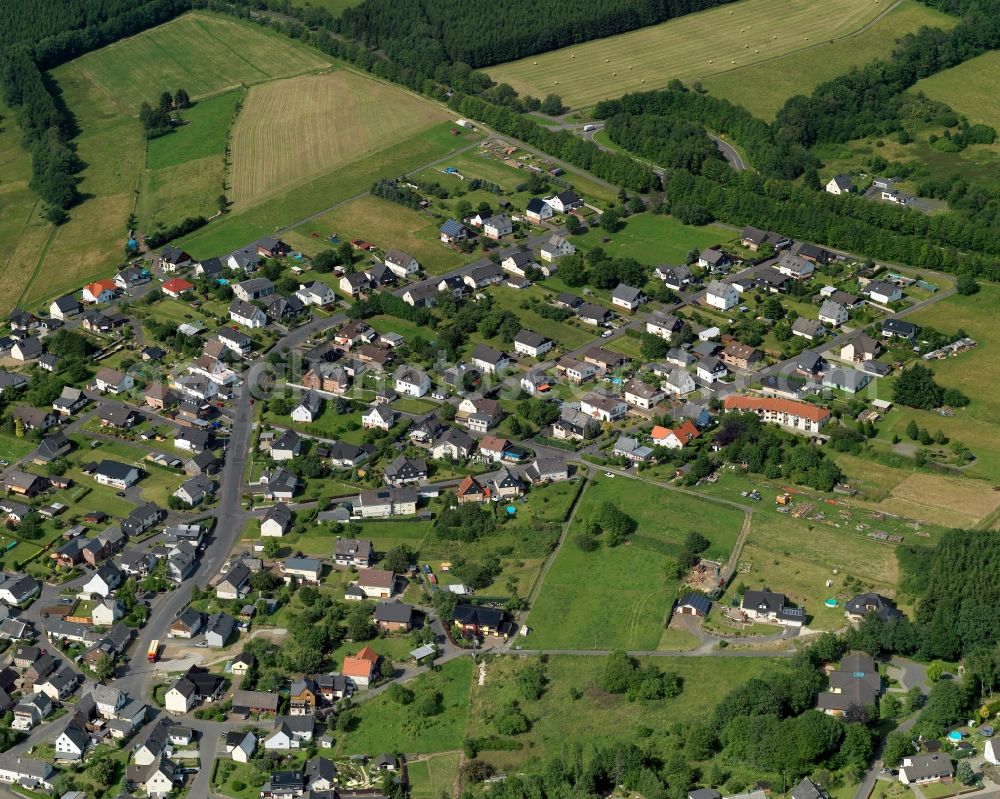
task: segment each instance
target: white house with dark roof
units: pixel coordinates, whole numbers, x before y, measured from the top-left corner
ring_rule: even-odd
[[[737,305],[739,298],[737,290],[730,284],[716,280],[709,283],[706,294],[706,304],[712,307],[725,311]]]
[[[852,180],[848,174],[844,173],[840,173],[832,177],[827,183],[825,187],[827,192],[836,195],[840,195],[854,192],[856,188]]]
[[[619,283],[612,293],[612,304],[618,307],[631,311],[635,311],[645,299],[645,296],[641,289],[635,288],[627,285],[623,283]]]
[[[514,352],[537,358],[543,355],[551,350],[553,346],[552,340],[534,332],[522,328],[514,338]]]
[[[417,273],[420,269],[420,264],[412,255],[396,249],[391,249],[386,252],[384,260],[385,266],[395,275],[400,278],[404,278],[409,277]]]
[[[846,308],[838,303],[828,299],[823,302],[820,308],[818,315],[819,321],[823,322],[831,327],[838,327],[843,324],[848,320],[848,312]]]
[[[553,235],[540,249],[540,256],[542,261],[550,263],[554,262],[564,256],[576,253],[576,246],[563,237],[558,235]]]

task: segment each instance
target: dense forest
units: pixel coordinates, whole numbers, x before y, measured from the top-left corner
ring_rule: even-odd
[[[732,138],[746,151],[748,159],[759,172],[768,177],[795,178],[816,161],[801,145],[775,136],[770,125],[756,118],[748,111],[727,101],[704,94],[687,90],[680,81],[673,80],[666,90],[628,94],[619,99],[599,102],[593,111],[596,118],[609,120],[608,131],[613,141],[667,166],[671,165],[614,137],[610,120],[619,114],[652,115],[695,123]],[[656,130],[648,130],[647,136],[657,135]],[[656,149],[660,145],[646,144],[648,148]]]
[[[608,119],[605,129],[611,141],[656,163],[671,168],[685,169],[695,174],[700,174],[705,160],[722,160],[721,153],[709,137],[704,128],[677,115],[663,116],[650,114],[634,115],[624,113],[614,115]]]
[[[672,18],[720,5],[732,0],[554,0],[541,4],[523,0],[510,0],[499,7],[466,0],[366,0],[359,5],[345,10],[334,26],[338,32],[368,46],[383,50],[391,59],[417,67],[429,75],[441,62],[462,63],[478,68],[556,49],[572,44],[605,37],[662,22]]]

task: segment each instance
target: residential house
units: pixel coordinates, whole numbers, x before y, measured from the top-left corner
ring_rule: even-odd
[[[528,330],[523,329],[514,337],[514,352],[536,358],[540,357],[551,350],[553,346],[552,340],[548,338]]]
[[[309,389],[300,395],[299,400],[291,412],[291,419],[296,422],[310,424],[314,422],[320,415],[323,407],[323,398]]]
[[[535,224],[539,224],[553,216],[553,208],[544,200],[540,198],[532,198],[527,202],[525,213],[525,217],[531,222]]]
[[[822,385],[827,388],[837,389],[850,394],[854,394],[866,387],[874,377],[871,373],[848,367],[846,368],[835,367],[829,369],[824,373]]]
[[[0,782],[15,784],[31,789],[52,790],[55,771],[51,764],[43,760],[7,753],[0,755]]]
[[[52,407],[55,412],[62,416],[71,416],[86,406],[89,400],[81,389],[71,386],[65,386],[57,399],[53,401]]]
[[[272,295],[275,293],[275,287],[273,282],[265,277],[258,277],[241,281],[232,285],[232,289],[236,299],[248,303],[263,299]]]
[[[173,278],[161,283],[161,291],[168,296],[176,299],[187,293],[191,292],[194,288],[193,284],[182,278]]]
[[[49,481],[45,478],[17,469],[11,469],[4,478],[3,487],[6,492],[24,496],[33,497],[45,490],[49,485]]]
[[[680,291],[684,290],[691,285],[693,278],[691,271],[687,265],[678,265],[676,266],[657,266],[654,271],[655,276],[663,281],[665,286],[674,291]]]
[[[698,362],[696,366],[696,376],[701,380],[710,384],[722,379],[729,373],[724,363],[720,358],[713,356],[707,356]]]
[[[233,711],[237,713],[272,714],[277,712],[281,698],[275,693],[260,691],[238,690],[233,693]]]
[[[738,294],[735,288],[730,284],[715,280],[710,282],[707,288],[706,299],[706,303],[710,306],[721,310],[726,311],[735,306],[739,302]]]
[[[652,408],[662,400],[664,395],[662,391],[659,387],[650,386],[636,379],[631,379],[625,384],[624,391],[624,398],[627,404],[640,409],[648,410]]]
[[[454,610],[451,621],[460,629],[463,634],[479,637],[490,636],[502,636],[506,634],[508,625],[505,621],[503,611],[495,608],[465,604],[459,604]]]
[[[731,257],[719,247],[714,247],[703,250],[700,254],[698,261],[699,267],[716,273],[729,271],[728,270],[732,263]]]
[[[219,328],[215,334],[218,340],[228,349],[240,357],[248,355],[251,351],[253,347],[253,339],[243,332],[229,328]]]
[[[491,496],[490,489],[482,484],[471,475],[466,475],[456,489],[456,499],[459,504],[475,503],[478,504],[489,501]]]
[[[256,251],[258,255],[264,258],[276,258],[285,256],[291,252],[291,248],[283,241],[274,237],[266,236],[259,239],[251,245]]]
[[[631,312],[637,309],[646,298],[642,290],[627,285],[622,282],[612,291],[612,304],[627,310]]]
[[[374,489],[362,491],[355,501],[355,513],[363,519],[368,518],[380,518],[399,515],[412,515],[416,513],[417,499],[417,493],[415,488],[408,486],[407,487]]]
[[[108,597],[96,604],[91,612],[91,620],[93,625],[97,627],[109,627],[124,616],[124,609],[120,602],[116,599]]]
[[[301,284],[293,297],[304,306],[311,306],[326,308],[332,306],[337,302],[337,296],[333,289],[326,283],[317,280],[306,284]],[[349,281],[350,289],[344,289],[344,282],[342,278],[339,285],[341,289],[354,296],[356,292],[366,291],[371,287],[371,281],[364,272],[357,273],[358,278],[353,278]]]
[[[243,300],[234,299],[229,307],[229,312],[230,320],[251,329],[264,328],[268,323],[268,319],[267,315],[261,308]]]
[[[180,614],[169,626],[168,636],[172,638],[181,638],[188,639],[192,638],[200,632],[204,625],[206,616],[199,611],[189,606],[184,610]]]
[[[9,574],[0,584],[0,601],[10,607],[23,607],[41,591],[41,584],[34,578],[24,574]]]
[[[632,462],[641,462],[648,461],[651,457],[653,452],[652,448],[642,444],[636,439],[632,437],[621,435],[612,449],[612,454],[616,457],[622,457]]]
[[[336,442],[327,448],[327,456],[333,465],[342,468],[354,468],[368,459],[374,450],[374,446],[370,444],[364,444],[359,446],[343,442]]]
[[[251,571],[243,561],[239,561],[230,567],[215,586],[216,597],[222,599],[244,599],[249,592]]]
[[[501,268],[510,273],[522,277],[526,277],[529,270],[539,268],[530,250],[518,250],[504,258],[501,262]]]
[[[173,495],[192,507],[198,505],[212,497],[216,491],[217,485],[213,479],[204,475],[198,475],[183,482]]]
[[[98,371],[95,377],[95,383],[96,389],[102,393],[108,393],[117,395],[129,390],[134,387],[134,380],[132,376],[117,370],[107,367],[101,367]]]
[[[392,571],[379,569],[365,568],[358,571],[357,587],[369,598],[375,598],[386,599],[392,596],[395,591],[396,577]]]
[[[420,264],[414,257],[406,253],[396,249],[391,249],[387,251],[384,260],[385,265],[397,278],[405,278],[410,277],[415,274],[420,270]]]
[[[862,363],[873,360],[881,353],[881,344],[877,341],[864,334],[859,334],[848,341],[840,350],[840,356],[842,359],[852,361],[856,363]]]
[[[489,263],[471,269],[465,276],[465,283],[472,289],[483,288],[490,285],[498,285],[503,279],[503,271],[497,264]]]
[[[827,183],[825,187],[827,192],[836,195],[840,195],[854,192],[856,188],[848,174],[844,173],[840,173],[832,177]]]
[[[105,598],[112,594],[122,582],[123,578],[121,570],[114,564],[110,562],[106,562],[97,569],[83,586],[79,595],[88,599],[95,597]]]
[[[293,580],[312,585],[320,585],[323,567],[321,562],[317,558],[294,557],[285,559],[281,565],[281,570],[285,584],[290,584]]]
[[[268,318],[275,321],[285,321],[302,313],[305,309],[306,305],[295,293],[287,297],[275,295],[267,300],[264,311]]]
[[[883,690],[882,678],[874,661],[868,653],[854,652],[843,657],[839,666],[828,674],[829,686],[827,690],[820,693],[817,698],[817,708],[828,715],[842,716],[853,710],[863,710],[877,705]]]
[[[56,417],[52,414],[44,410],[25,405],[18,405],[10,413],[11,418],[15,420],[20,420],[25,430],[34,431],[45,431],[57,423]]]
[[[51,302],[49,309],[50,316],[56,319],[63,320],[70,318],[79,314],[82,310],[80,302],[73,295],[65,295]]]
[[[726,347],[722,353],[722,359],[725,364],[733,368],[746,369],[750,369],[757,365],[763,358],[763,353],[759,350],[749,345],[733,340]]]
[[[249,763],[257,747],[257,737],[253,732],[232,730],[225,734],[223,745],[225,753],[229,755],[231,760],[238,763]]]
[[[885,339],[894,337],[906,339],[913,343],[919,333],[919,327],[915,324],[898,319],[890,319],[883,320],[882,327],[882,335]]]
[[[312,742],[315,721],[313,715],[304,715],[300,716],[284,716],[276,719],[273,732],[264,739],[264,748],[269,751],[295,749],[302,748]]]
[[[817,377],[826,367],[826,363],[822,356],[812,350],[803,350],[794,360],[794,366],[797,373],[806,377]]]
[[[132,537],[139,535],[158,523],[165,515],[164,511],[154,503],[147,503],[132,511],[122,522],[121,527],[123,533]]]
[[[542,260],[547,263],[553,263],[563,256],[574,254],[577,247],[563,237],[558,235],[553,235],[540,249],[540,256]]]
[[[20,389],[28,385],[28,378],[19,373],[0,370],[0,397],[8,390],[12,391]]]
[[[493,240],[499,240],[505,236],[510,235],[513,231],[512,221],[508,215],[504,214],[500,214],[489,217],[483,220],[483,231],[486,238]]]
[[[473,350],[471,358],[472,364],[477,368],[489,374],[495,374],[504,370],[510,365],[510,360],[506,353],[497,350],[485,344],[478,344]]]
[[[394,425],[398,417],[398,413],[396,411],[384,404],[377,404],[370,407],[362,416],[362,427],[365,429],[376,429],[387,431]]]
[[[463,241],[469,238],[469,231],[460,223],[450,218],[439,228],[440,238],[443,243],[451,244],[459,241]]]
[[[628,357],[599,346],[592,346],[583,353],[583,357],[585,362],[593,365],[606,372],[623,366],[629,361]]]
[[[298,477],[293,473],[281,468],[276,468],[262,472],[256,484],[258,493],[263,495],[265,499],[278,500],[291,500],[298,487]]]
[[[884,621],[902,617],[902,612],[898,610],[891,600],[875,592],[862,592],[844,604],[845,617],[853,623],[859,623],[870,613],[875,614]]]
[[[557,361],[556,366],[556,371],[563,375],[570,382],[578,385],[591,379],[596,375],[597,369],[593,364],[578,360],[570,356],[565,356]]]
[[[228,614],[219,612],[209,616],[206,622],[204,638],[206,643],[209,647],[220,648],[226,646],[236,630],[236,620]]]
[[[269,508],[262,519],[260,525],[260,532],[262,537],[281,537],[289,530],[292,520],[292,512],[288,506],[279,502]]]
[[[899,781],[905,785],[917,785],[945,781],[951,781],[953,777],[953,766],[949,754],[942,752],[914,754],[904,757],[899,768]]]
[[[107,303],[117,295],[117,287],[113,279],[102,279],[86,285],[82,291],[82,301],[89,304]]]
[[[57,737],[54,744],[56,761],[75,762],[82,759],[90,743],[90,738],[87,732],[74,721],[71,721]]]
[[[671,449],[679,449],[700,435],[697,427],[690,419],[686,419],[671,428],[658,425],[654,426],[651,432],[651,438],[655,446],[661,446]]]
[[[826,328],[821,321],[808,319],[804,317],[798,317],[793,323],[791,327],[792,334],[810,341],[815,341],[823,337],[827,332]]]
[[[903,293],[898,285],[884,281],[872,280],[865,288],[865,293],[873,302],[885,305],[900,301],[903,297]]]
[[[617,398],[595,393],[589,393],[580,399],[580,408],[582,412],[602,422],[611,422],[624,417],[627,412],[627,404]]]
[[[107,485],[124,490],[135,484],[140,479],[141,473],[137,467],[111,460],[102,460],[93,471],[91,476],[100,484]]]
[[[524,493],[524,483],[518,476],[505,466],[494,475],[490,481],[490,485],[493,495],[502,499],[510,499],[522,496]]]
[[[427,462],[422,458],[411,458],[401,455],[385,467],[384,476],[388,486],[402,486],[426,480],[428,476]]]
[[[674,614],[687,615],[703,618],[708,615],[711,605],[711,600],[705,595],[691,592],[687,594],[678,601],[674,609]],[[689,792],[688,799],[703,799],[703,792],[711,789],[701,789]],[[721,798],[716,791],[716,799],[721,799]],[[710,799],[707,795],[704,799]]]
[[[380,659],[378,654],[368,646],[364,646],[355,656],[348,656],[344,658],[341,674],[353,682],[356,687],[364,689],[369,687],[377,678],[378,674],[377,669]]]
[[[682,369],[672,369],[666,376],[661,384],[661,386],[668,394],[679,397],[692,392],[697,388],[694,380],[690,373]]]
[[[119,430],[126,430],[131,428],[144,419],[139,413],[130,407],[122,404],[102,403],[99,412],[99,419],[102,426],[115,428]]]
[[[584,203],[582,198],[574,191],[570,189],[559,193],[549,198],[545,198],[545,202],[557,213],[567,213],[582,208]]]
[[[761,246],[768,245],[772,247],[776,250],[780,250],[790,245],[790,240],[786,237],[773,231],[764,231],[751,226],[746,226],[741,234],[741,245],[754,252],[759,251]]]
[[[741,610],[750,618],[758,621],[775,622],[783,626],[800,627],[805,623],[805,613],[803,608],[790,606],[785,595],[765,590],[760,591],[747,589],[744,593],[741,602]]]
[[[818,315],[819,321],[835,328],[845,323],[848,319],[848,313],[845,307],[831,300],[827,299],[821,305]]]
[[[348,538],[342,538],[338,536],[336,540],[334,552],[334,561],[337,565],[361,568],[368,568],[373,562],[373,547],[371,541]]]
[[[677,316],[659,311],[655,311],[646,322],[646,332],[668,341],[672,338],[673,334],[679,331],[683,323]]]
[[[774,266],[778,273],[799,281],[809,278],[815,270],[814,262],[788,252],[781,252]]]
[[[25,362],[35,360],[41,357],[44,353],[42,345],[39,339],[33,335],[25,338],[17,340],[10,348],[10,357],[16,361]]]
[[[604,326],[613,316],[612,312],[607,308],[591,303],[585,302],[576,307],[576,315],[578,319],[586,324],[597,326]]]
[[[524,470],[524,477],[534,485],[563,481],[569,479],[569,471],[565,458],[557,453],[547,455],[538,455],[533,463]]]
[[[486,432],[501,421],[503,414],[500,404],[497,400],[485,399],[478,395],[469,395],[459,402],[457,419],[474,432]]]
[[[431,381],[427,373],[412,366],[406,365],[400,365],[394,375],[394,388],[397,393],[417,398],[422,397],[430,391]]]

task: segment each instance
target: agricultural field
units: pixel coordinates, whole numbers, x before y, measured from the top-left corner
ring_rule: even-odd
[[[162,91],[174,91],[182,86],[195,99],[229,89],[326,68],[331,64],[321,53],[264,28],[227,17],[198,11],[188,14],[83,56],[55,70],[55,76],[63,88],[85,97],[91,114],[105,117],[115,114],[136,115],[142,101],[154,102]]]
[[[1000,92],[1000,52],[991,51],[956,66],[919,81],[911,91],[922,92],[932,99],[945,103],[957,112],[966,116],[972,123],[983,123],[1000,128],[1000,102],[997,97]]]
[[[572,731],[572,740],[581,744],[586,752],[592,746],[607,745],[611,739],[634,740],[637,717],[641,724],[663,735],[675,723],[704,717],[733,685],[774,668],[779,661],[771,658],[712,658],[710,669],[704,659],[696,657],[657,657],[646,660],[666,672],[678,673],[683,683],[683,691],[676,698],[652,702],[631,703],[623,696],[604,693],[598,683],[605,657],[549,656],[542,665],[538,658],[495,658],[487,661],[484,686],[473,685],[468,734],[471,738],[497,734],[485,716],[516,700],[531,722],[531,730],[517,738],[525,745],[522,750],[489,752],[488,759],[500,770],[537,765],[561,752],[567,739],[567,731]],[[549,684],[539,700],[525,702],[517,690],[516,676],[523,668],[541,664]]]
[[[704,557],[722,560],[728,557],[742,525],[744,516],[738,510],[656,487],[639,480],[598,477],[587,487],[566,541],[546,577],[526,622],[532,631],[526,644],[533,648],[560,649],[607,649],[652,650],[657,647],[678,582],[668,575],[685,534],[698,531],[712,542]],[[573,541],[585,528],[586,521],[605,502],[612,502],[637,521],[637,531],[626,544],[612,548],[602,547],[586,553]]]
[[[321,75],[303,76],[252,88],[232,131],[231,199],[236,210],[253,205],[340,166],[372,154],[447,118],[442,108],[396,87],[351,72],[337,71]]]
[[[572,46],[487,69],[489,76],[499,83],[508,83],[519,93],[542,97],[556,92],[570,108],[579,109],[628,92],[660,88],[673,78],[684,80],[702,79],[814,47],[822,42],[832,42],[853,35],[877,18],[886,8],[868,0],[833,0],[820,4],[807,0],[791,0],[778,4],[765,0],[745,0],[616,36]]]
[[[383,251],[393,248],[402,250],[414,256],[429,274],[447,272],[462,265],[469,259],[461,253],[441,244],[438,229],[440,224],[428,215],[371,195],[367,195],[337,207],[299,226],[284,237],[289,244],[305,253],[312,255],[324,247],[329,236],[336,232],[341,241],[359,238],[374,244]]]
[[[786,594],[791,601],[806,608],[810,629],[837,629],[844,623],[842,607],[828,608],[824,603],[827,598],[837,598],[841,604],[855,594],[857,589],[846,581],[850,578],[887,596],[895,596],[898,571],[894,545],[875,541],[854,530],[830,528],[818,522],[802,520],[777,512],[773,507],[763,506],[753,517],[750,533],[741,554],[738,572],[722,601],[726,603],[733,598],[736,587],[743,584],[752,589],[766,588]]]
[[[889,44],[925,25],[949,30],[957,23],[957,19],[928,7],[917,0],[903,0],[891,6],[891,10],[852,35],[836,41],[824,41],[802,51],[774,57],[763,62],[704,78],[701,83],[709,93],[746,108],[756,116],[770,121],[789,97],[810,92],[819,84],[888,54]]]
[[[148,232],[177,223],[188,217],[200,215],[209,217],[218,210],[217,197],[224,192],[224,156],[228,131],[243,91],[233,90],[200,101],[182,114],[186,124],[168,135],[148,142],[146,169],[142,176],[136,214],[140,228]]]
[[[451,125],[441,124],[427,129],[375,153],[330,171],[255,206],[232,213],[183,239],[180,244],[197,259],[211,257],[243,245],[263,235],[300,227],[346,201],[364,195],[378,177],[398,175],[439,159],[468,142],[450,135]],[[322,232],[326,235],[332,232],[324,228]]]
[[[145,211],[162,201],[201,206],[206,190],[211,202],[218,194],[219,170],[203,178],[212,184],[211,190],[183,189],[179,196],[165,180],[152,178],[145,187],[141,178],[146,164],[146,146],[136,115],[141,101],[154,101],[161,91],[184,87],[194,100],[228,88],[329,66],[321,55],[283,37],[243,22],[197,11],[64,64],[51,72],[81,132],[74,141],[84,165],[79,190],[86,199],[70,211],[70,220],[58,228],[33,222],[4,267],[4,279],[9,273],[23,290],[12,300],[29,306],[71,289],[119,264],[125,239],[127,218],[136,207],[136,191],[143,187],[152,192]],[[152,148],[154,169],[160,144]],[[163,148],[172,149],[176,144],[164,141]],[[182,172],[182,177],[191,178],[192,171]],[[252,51],[252,60],[243,55]]]

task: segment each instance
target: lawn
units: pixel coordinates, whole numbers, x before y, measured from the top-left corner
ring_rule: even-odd
[[[701,79],[703,86],[712,94],[749,109],[756,116],[770,120],[789,97],[798,94],[808,94],[819,84],[878,58],[885,58],[891,48],[887,46],[924,25],[949,29],[956,25],[957,19],[932,9],[915,0],[903,0],[897,5],[891,6],[891,10],[868,27],[845,40],[818,42],[802,51],[769,57],[766,61]],[[977,70],[976,76],[988,74]]]
[[[733,231],[720,225],[710,225],[699,227],[685,225],[672,217],[643,213],[624,220],[621,229],[612,235],[598,227],[593,227],[585,235],[572,237],[573,242],[580,249],[584,251],[600,246],[612,257],[630,257],[648,265],[668,263],[682,263],[690,250],[701,249],[731,240],[734,235]],[[604,238],[611,238],[610,242],[604,242]]]
[[[741,555],[739,572],[723,599],[729,601],[740,583],[757,590],[763,587],[785,594],[793,602],[805,607],[812,629],[835,629],[843,625],[843,607],[829,608],[823,604],[827,598],[849,599],[856,591],[845,584],[850,577],[887,596],[895,596],[898,571],[894,545],[877,542],[854,530],[832,529],[820,523],[793,518],[761,503],[761,509],[754,514],[750,533]]]
[[[0,432],[0,459],[13,463],[27,455],[37,447],[37,442],[32,439],[27,437],[19,438],[7,432]]]
[[[243,211],[229,214],[181,241],[183,248],[197,258],[210,257],[242,245],[256,237],[308,222],[307,217],[320,214],[346,200],[368,191],[373,182],[380,177],[399,174],[442,157],[462,143],[449,135],[450,126],[433,127],[375,153],[321,175],[306,183]],[[337,231],[324,230],[321,235],[326,236]]]
[[[448,117],[440,107],[392,85],[347,70],[329,73],[301,76],[252,88],[232,130],[231,199],[236,210],[257,204],[320,175],[386,148]]]
[[[327,245],[329,234],[336,233],[341,240],[364,239],[382,250],[399,249],[412,254],[430,275],[450,271],[468,261],[469,257],[442,244],[439,237],[439,223],[428,215],[371,195],[367,195],[337,207],[297,227],[285,237],[290,245],[311,256]]]
[[[497,733],[485,716],[516,699],[531,722],[531,730],[517,738],[525,747],[519,751],[487,752],[484,757],[500,770],[534,765],[560,753],[568,740],[582,744],[584,751],[609,744],[613,739],[634,742],[638,723],[664,735],[673,724],[708,716],[719,698],[735,685],[775,667],[778,661],[768,658],[712,658],[710,662],[698,657],[655,657],[648,661],[664,671],[677,673],[683,680],[683,692],[675,698],[661,701],[630,703],[624,696],[607,694],[597,685],[605,658],[577,656],[549,656],[542,666],[549,684],[539,701],[523,701],[516,687],[516,674],[525,667],[539,664],[538,658],[493,658],[487,662],[485,684],[473,686],[468,736],[480,737]],[[576,699],[573,689],[583,693]]]
[[[983,123],[1000,128],[1000,103],[997,98],[1000,91],[1000,52],[991,51],[921,80],[913,87],[913,91],[921,91],[929,97],[947,104],[956,111],[967,116],[972,123]]]
[[[636,479],[599,477],[587,487],[567,539],[543,583],[526,623],[532,629],[527,646],[549,649],[605,649],[654,650],[659,644],[666,616],[679,584],[670,574],[685,534],[698,531],[712,543],[704,556],[715,559],[727,559],[744,521],[740,511],[657,487]],[[626,544],[612,548],[603,546],[589,553],[580,549],[573,539],[585,530],[585,522],[605,502],[612,502],[636,520],[637,531]]]
[[[407,766],[411,799],[439,799],[444,795],[450,797],[454,795],[457,783],[460,758],[460,752],[438,754],[419,760],[408,760]]]
[[[498,83],[507,82],[519,93],[542,97],[555,91],[572,108],[582,108],[603,99],[634,91],[659,88],[675,77],[684,80],[699,79],[809,48],[852,35],[877,17],[883,8],[864,0],[830,0],[819,5],[809,0],[787,0],[779,5],[767,0],[743,0],[737,3],[683,16],[659,25],[552,51],[488,69],[489,76]]]
[[[245,92],[237,89],[198,102],[183,114],[186,124],[168,135],[152,140],[147,147],[147,168],[142,177],[137,213],[141,229],[149,231],[174,224],[187,217],[201,215],[208,217],[217,211],[217,197],[224,192],[224,156],[228,131],[234,117],[237,104]]]
[[[398,705],[386,693],[358,705],[355,728],[338,739],[336,751],[340,754],[392,752],[429,753],[456,750],[461,747],[467,723],[474,666],[471,658],[460,657],[407,683],[418,699],[408,707]],[[440,696],[439,710],[434,716],[416,712],[421,697],[434,691]]]
[[[593,339],[596,335],[593,328],[578,321],[574,317],[562,322],[544,317],[530,308],[522,308],[521,304],[532,298],[536,298],[544,302],[546,296],[552,293],[539,286],[532,286],[527,289],[516,290],[501,286],[491,289],[491,293],[498,307],[513,312],[520,320],[524,328],[552,339],[558,346],[567,351],[575,350]],[[550,353],[543,357],[551,357]]]

